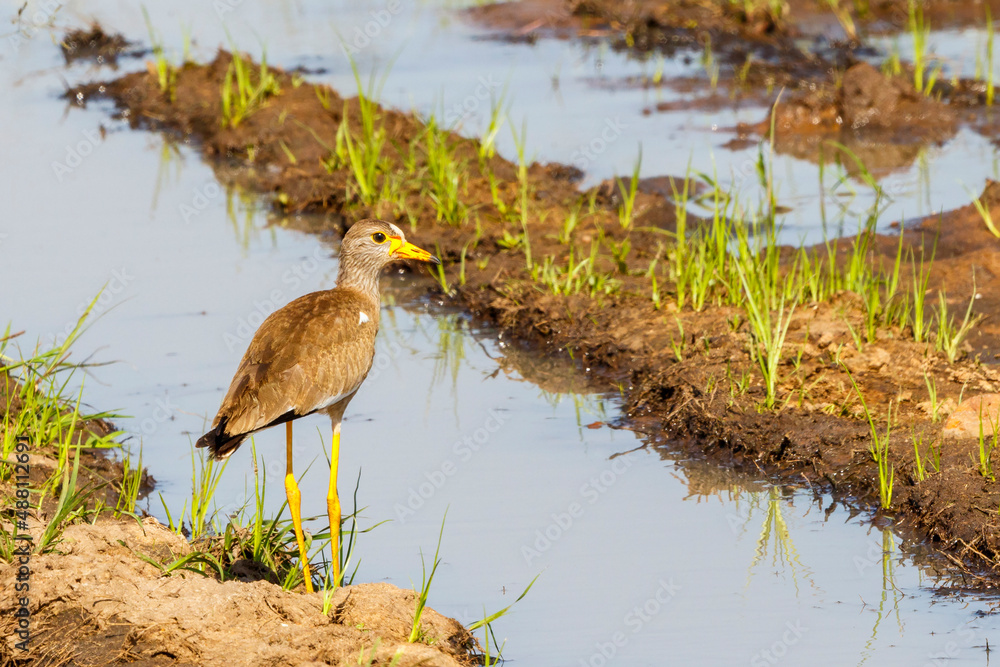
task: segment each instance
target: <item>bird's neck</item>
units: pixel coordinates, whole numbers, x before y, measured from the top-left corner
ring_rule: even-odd
[[[380,302],[380,295],[379,282],[381,266],[370,264],[352,257],[342,257],[337,278],[337,288],[350,289],[370,299],[377,307]]]

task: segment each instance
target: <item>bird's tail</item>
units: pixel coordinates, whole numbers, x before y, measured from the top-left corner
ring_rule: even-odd
[[[228,458],[242,443],[249,434],[230,435],[225,430],[226,420],[221,420],[219,424],[198,439],[196,446],[200,448],[208,448],[212,457],[217,460],[222,460]]]

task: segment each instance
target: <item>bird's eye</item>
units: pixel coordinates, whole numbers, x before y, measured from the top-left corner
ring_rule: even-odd
[[[385,234],[381,232],[375,232],[371,237],[374,242],[378,244],[386,243],[387,238]]]

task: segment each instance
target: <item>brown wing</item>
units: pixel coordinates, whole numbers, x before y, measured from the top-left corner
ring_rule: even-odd
[[[319,410],[357,391],[371,367],[379,318],[378,305],[354,291],[340,289],[306,294],[269,316],[255,334],[241,362],[213,424],[217,440],[230,439]]]

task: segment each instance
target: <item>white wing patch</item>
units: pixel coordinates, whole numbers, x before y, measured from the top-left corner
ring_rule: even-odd
[[[359,320],[358,324],[360,325],[369,322],[369,318],[367,314],[363,311],[359,311]]]
[[[360,382],[359,384],[348,391],[341,394],[335,395],[321,402],[312,408],[309,412],[314,412],[322,410],[331,406],[356,392],[360,385]]]

